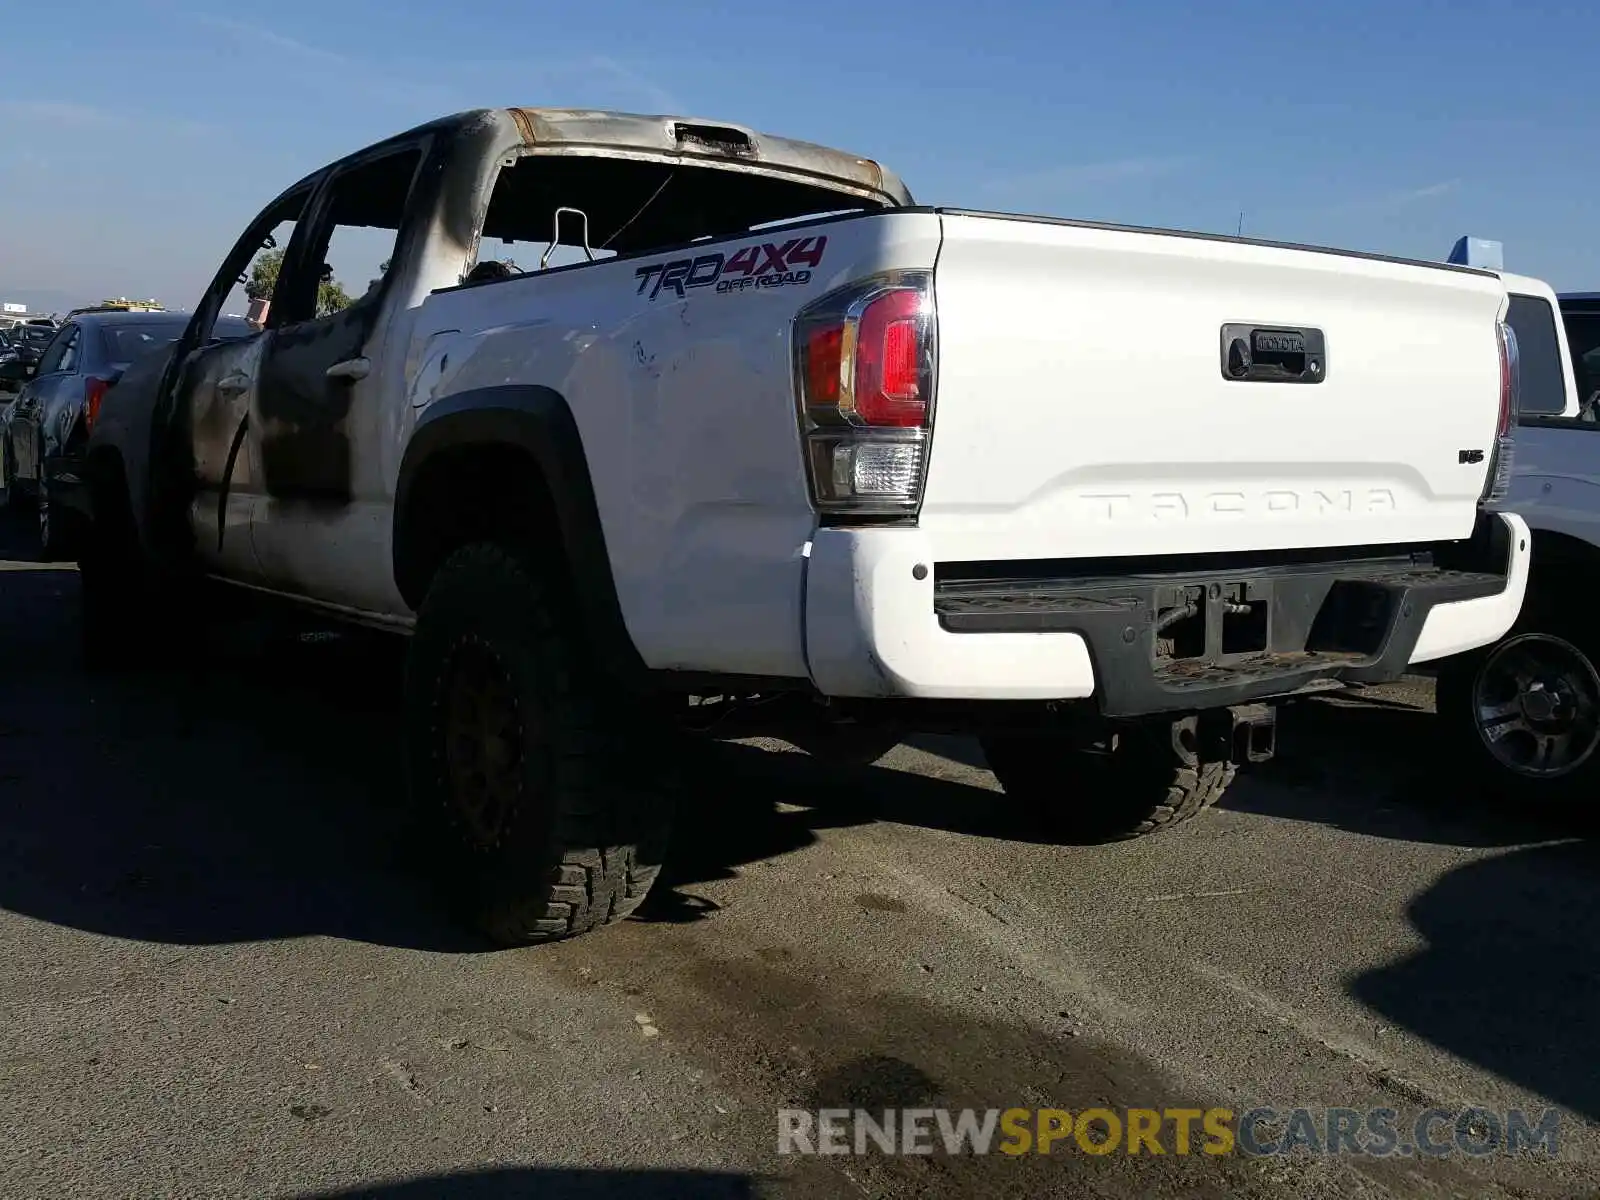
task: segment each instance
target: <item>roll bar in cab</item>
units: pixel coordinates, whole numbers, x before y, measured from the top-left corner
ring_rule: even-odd
[[[494,936],[511,943],[569,935],[618,919],[639,904],[659,864],[667,807],[648,747],[672,731],[778,734],[818,754],[871,761],[908,730],[976,734],[1010,798],[1080,841],[1135,836],[1192,816],[1217,799],[1240,763],[1272,754],[1274,700],[1397,672],[1499,637],[1519,607],[1529,549],[1521,520],[1493,512],[1518,374],[1500,281],[1484,271],[1316,248],[916,205],[901,180],[872,159],[701,118],[511,108],[459,114],[405,132],[311,173],[272,201],[227,255],[174,353],[131,368],[105,400],[90,445],[96,523],[83,560],[86,647],[102,663],[148,647],[184,597],[213,585],[410,635],[405,743],[412,794],[448,827],[448,866]],[[283,256],[259,334],[219,338],[218,316],[263,249]],[[349,229],[389,245],[365,293],[340,307],[326,286]],[[1413,345],[1438,348],[1418,374]]]

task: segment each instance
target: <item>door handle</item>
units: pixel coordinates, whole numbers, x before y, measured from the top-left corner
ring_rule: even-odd
[[[365,378],[371,371],[371,360],[364,356],[349,359],[333,364],[326,369],[325,376],[332,380],[346,380],[354,382]]]
[[[251,379],[249,375],[240,371],[233,371],[220,378],[215,386],[217,391],[224,395],[238,395],[247,390],[251,385]]]

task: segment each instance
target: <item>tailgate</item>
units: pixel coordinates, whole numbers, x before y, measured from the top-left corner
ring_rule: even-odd
[[[1493,451],[1501,395],[1496,324],[1505,298],[1498,278],[1462,269],[1182,234],[945,212],[935,280],[939,341],[936,408],[921,525],[938,534],[949,558],[1031,558],[1148,555],[1366,545],[1468,538],[1473,530]]]

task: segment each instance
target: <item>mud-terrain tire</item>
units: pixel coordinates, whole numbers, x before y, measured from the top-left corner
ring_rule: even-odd
[[[1521,614],[1506,636],[1492,645],[1444,660],[1437,673],[1435,704],[1452,764],[1462,780],[1561,817],[1600,817],[1600,639],[1579,615],[1530,591]],[[1561,696],[1550,712],[1532,712],[1523,705],[1532,698],[1510,681],[1520,671],[1529,674],[1546,693]],[[1545,737],[1561,741],[1566,761],[1546,763],[1556,769],[1535,770],[1532,752]],[[1491,748],[1488,732],[1492,726],[1501,729],[1498,747]]]
[[[991,735],[980,739],[985,757],[1010,800],[1033,809],[1040,821],[1061,841],[1074,844],[1094,844],[1139,838],[1176,825],[1214,805],[1237,773],[1234,763],[1183,759],[1172,749],[1165,725],[1121,732],[1109,750],[1082,750],[1064,738],[1021,735]]]
[[[446,881],[480,928],[499,945],[520,945],[561,939],[621,920],[639,908],[659,870],[670,827],[670,789],[660,782],[664,763],[650,752],[656,730],[642,708],[590,666],[565,592],[529,565],[535,558],[496,544],[476,543],[456,550],[438,571],[421,606],[406,665],[406,734],[410,793],[428,825],[442,818],[446,829]]]

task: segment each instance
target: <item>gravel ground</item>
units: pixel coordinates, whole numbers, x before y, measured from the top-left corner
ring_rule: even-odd
[[[1443,780],[1426,680],[1287,711],[1277,761],[1242,777],[1220,811],[1151,839],[1107,848],[1060,847],[1005,802],[972,744],[935,738],[900,747],[874,768],[836,769],[772,743],[707,744],[687,763],[692,787],[667,878],[639,919],[574,942],[531,950],[493,951],[453,922],[429,886],[427,835],[404,814],[395,746],[398,658],[391,645],[346,637],[284,646],[238,634],[203,672],[89,679],[76,663],[76,574],[27,561],[23,522],[5,521],[0,572],[0,950],[12,966],[0,977],[0,1195],[24,1196],[1261,1196],[1571,1196],[1600,1194],[1595,1120],[1600,1120],[1600,874],[1591,842]],[[1212,1156],[778,1156],[779,1107],[1090,1107],[1562,1108],[1559,1158],[1413,1159]]]

